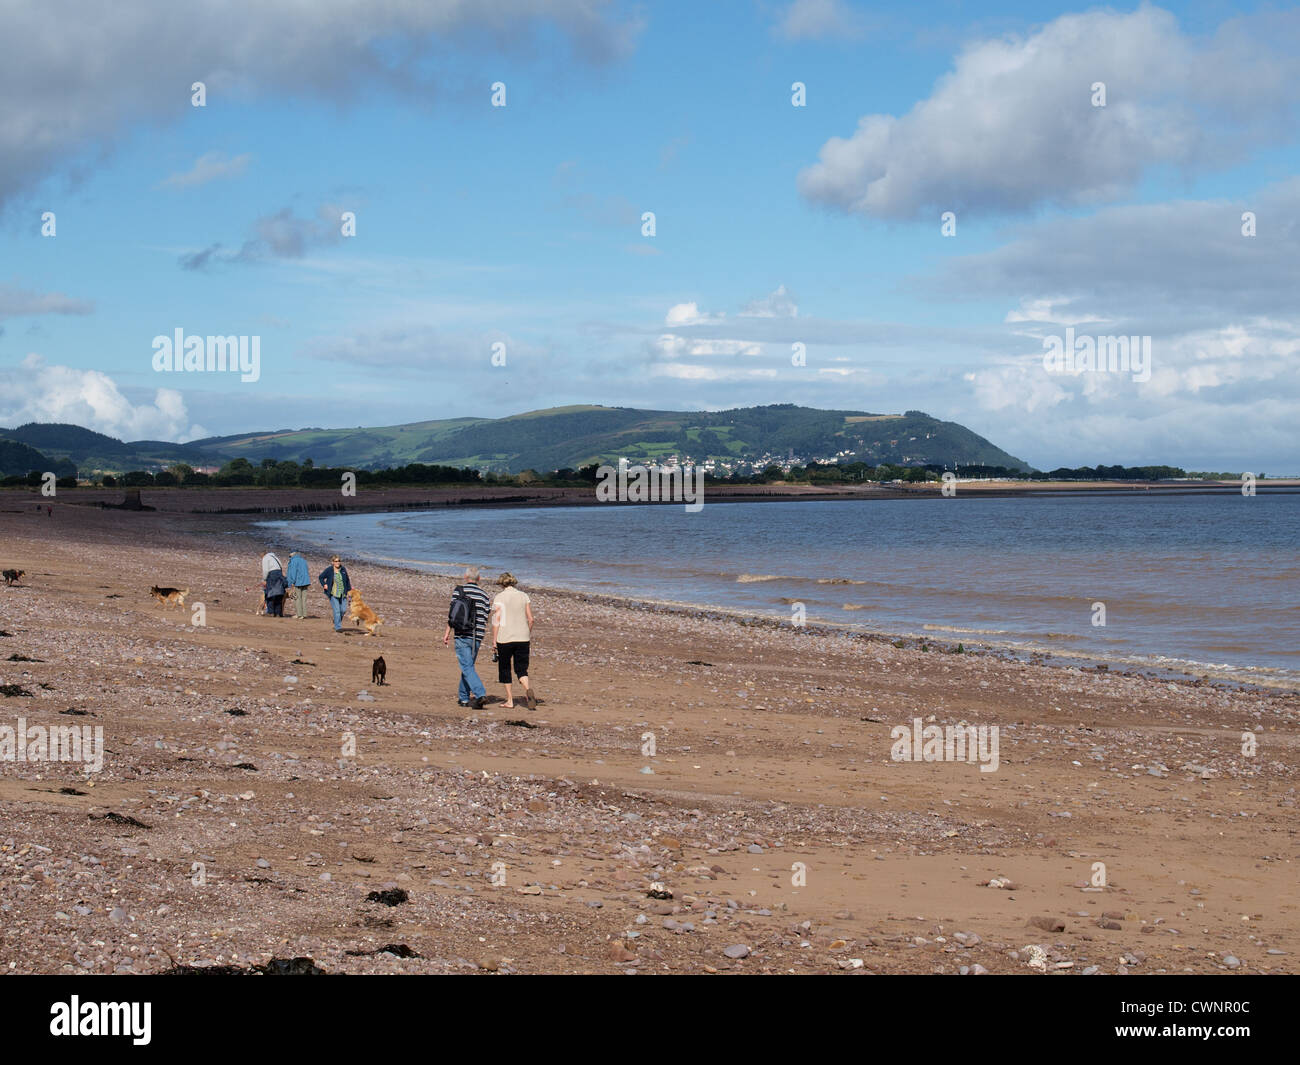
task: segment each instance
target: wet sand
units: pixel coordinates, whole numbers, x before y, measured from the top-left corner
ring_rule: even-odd
[[[304,954],[330,972],[690,972],[1003,973],[1297,972],[1296,799],[1300,698],[1290,693],[1240,691],[916,648],[846,633],[821,633],[563,593],[534,592],[533,678],[542,701],[535,713],[493,702],[476,712],[457,707],[454,657],[441,643],[450,580],[352,563],[351,580],[386,621],[377,637],[332,633],[323,596],[312,592],[308,621],[256,616],[259,541],[232,532],[243,519],[163,510],[133,513],[54,503],[54,517],[36,516],[33,496],[0,493],[0,566],[28,570],[21,584],[0,592],[0,682],[31,693],[0,698],[0,724],[103,726],[104,769],[89,775],[68,764],[0,761],[0,965],[12,972],[161,972],[175,965],[253,964]],[[891,727],[922,722],[999,727],[999,765],[891,761]],[[152,584],[191,588],[185,612],[160,606],[147,595]],[[420,958],[346,953],[405,944]],[[371,659],[385,656],[389,685],[371,686]],[[493,698],[502,696],[485,650],[479,670]],[[394,907],[366,896],[394,888],[409,896]],[[194,603],[203,603],[206,625],[192,625]]]

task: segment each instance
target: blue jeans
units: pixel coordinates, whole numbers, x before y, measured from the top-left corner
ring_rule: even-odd
[[[455,636],[454,641],[454,649],[461,672],[461,676],[458,692],[458,701],[464,703],[469,702],[471,698],[483,698],[486,693],[484,686],[477,674],[474,665],[480,644],[475,638]]]
[[[343,598],[331,596],[329,597],[332,610],[334,631],[342,631],[342,622],[346,607],[347,600]]]

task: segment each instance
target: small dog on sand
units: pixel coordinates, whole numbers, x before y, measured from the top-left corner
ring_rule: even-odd
[[[184,606],[186,596],[189,594],[189,588],[179,589],[171,587],[165,587],[153,586],[150,590],[150,595],[163,605],[171,605],[179,608]]]
[[[372,665],[372,683],[381,686],[385,685],[386,669],[386,664],[383,657],[379,656],[374,661]]]
[[[3,578],[7,586],[11,586],[19,582],[25,574],[25,570],[9,569],[3,570]]]
[[[367,635],[373,636],[377,627],[382,623],[382,618],[364,602],[359,591],[354,588],[348,592],[349,608],[349,618],[359,625],[363,625],[367,630]]]

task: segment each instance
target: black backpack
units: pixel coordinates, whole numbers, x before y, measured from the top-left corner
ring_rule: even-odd
[[[463,586],[456,586],[451,597],[448,615],[448,624],[457,636],[471,636],[475,634],[476,616],[476,603],[466,594]]]

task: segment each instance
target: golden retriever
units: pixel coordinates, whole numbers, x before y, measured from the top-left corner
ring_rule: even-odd
[[[359,591],[354,588],[348,592],[349,608],[349,618],[359,625],[363,625],[367,630],[367,635],[373,636],[377,627],[382,623],[382,618],[364,602]]]

